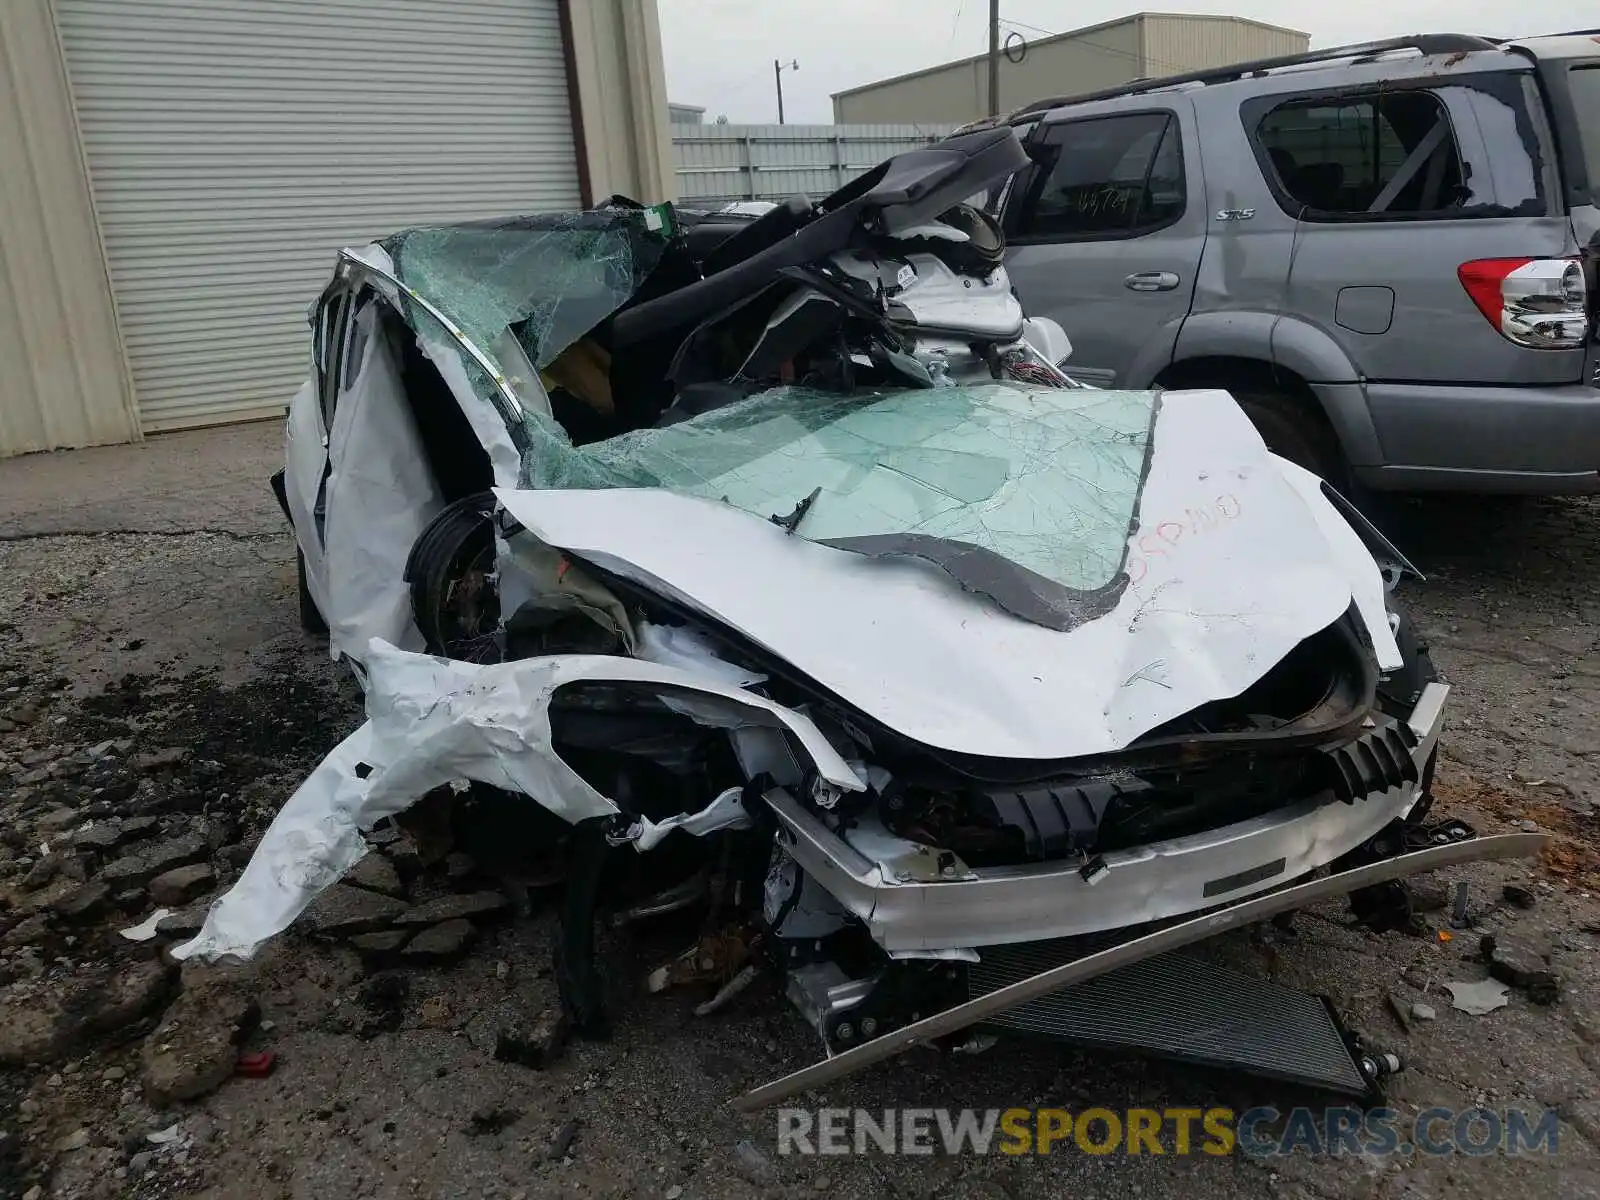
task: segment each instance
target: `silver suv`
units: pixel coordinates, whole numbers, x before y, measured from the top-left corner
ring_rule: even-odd
[[[1459,35],[1423,36],[1328,50],[1039,102],[1009,118],[1025,134],[1035,166],[1015,178],[1002,202],[1011,277],[1029,311],[1060,320],[1074,343],[1068,371],[1088,383],[1121,387],[1221,387],[1232,391],[1275,451],[1330,478],[1372,488],[1556,493],[1600,491],[1600,347],[1596,331],[1600,234],[1600,30],[1503,43]]]

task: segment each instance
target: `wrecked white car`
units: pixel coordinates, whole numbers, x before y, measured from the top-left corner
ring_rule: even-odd
[[[1073,386],[1058,367],[1070,349],[1060,328],[1026,320],[1008,284],[995,223],[962,202],[1028,165],[1010,129],[982,131],[891,160],[818,205],[799,199],[755,218],[613,204],[589,212],[410,231],[344,254],[313,315],[315,373],[293,401],[281,494],[303,557],[304,603],[363,681],[369,717],[298,789],[184,955],[250,954],[365,854],[364,831],[433,794],[495,796],[541,818],[538,837],[564,839],[567,877],[556,963],[563,1001],[579,1030],[602,1029],[606,1006],[592,946],[597,909],[666,912],[709,900],[738,952],[720,957],[720,1004],[759,970],[772,970],[832,1057],[767,1100],[920,1038],[949,1037],[974,1024],[1219,1062],[1359,1093],[1375,1073],[1320,1001],[1163,952],[1235,923],[1350,890],[1371,919],[1404,919],[1405,895],[1387,881],[1449,861],[1533,852],[1537,838],[1476,839],[1464,827],[1423,825],[1446,691],[1389,595],[1405,561],[1314,476],[1273,456],[1227,394],[1102,391]]]

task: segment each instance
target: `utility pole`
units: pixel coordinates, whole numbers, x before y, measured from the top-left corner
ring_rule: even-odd
[[[784,106],[781,73],[784,69],[798,70],[798,61],[794,60],[787,64],[783,64],[780,60],[774,59],[774,71],[778,110],[778,124],[783,125],[785,121]]]
[[[1000,111],[999,67],[1000,51],[1000,0],[990,0],[988,69],[989,75],[989,116],[998,116]]]

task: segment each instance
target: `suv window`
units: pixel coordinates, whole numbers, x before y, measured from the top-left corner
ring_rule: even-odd
[[[1045,128],[1039,167],[1014,215],[1010,237],[1060,240],[1130,237],[1158,229],[1177,221],[1185,209],[1185,185],[1179,125],[1171,112],[1153,112],[1062,122]]]
[[[1568,75],[1569,87],[1573,106],[1577,114],[1577,128],[1586,166],[1586,173],[1594,203],[1600,204],[1600,66],[1585,65],[1572,68]]]
[[[1270,180],[1286,210],[1313,219],[1334,219],[1356,215],[1454,215],[1467,201],[1460,156],[1445,107],[1429,91],[1409,90],[1295,100],[1272,108],[1259,122],[1254,133]]]

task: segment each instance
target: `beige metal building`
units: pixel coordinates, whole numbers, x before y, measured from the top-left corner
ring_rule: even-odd
[[[336,250],[412,225],[572,207],[621,191],[650,202],[673,197],[674,178],[656,0],[0,0],[0,365],[0,454],[139,439],[144,433],[279,415],[305,373],[309,343],[304,314],[328,276]]]
[[[1307,33],[1236,17],[1143,13],[1057,35],[1030,39],[1023,50],[1014,40],[1000,62],[1000,106],[1003,113],[1039,98],[1108,88],[1143,78],[1170,75],[1256,59],[1305,52],[1310,41]],[[834,123],[961,123],[989,115],[987,55],[979,55],[833,94]]]

